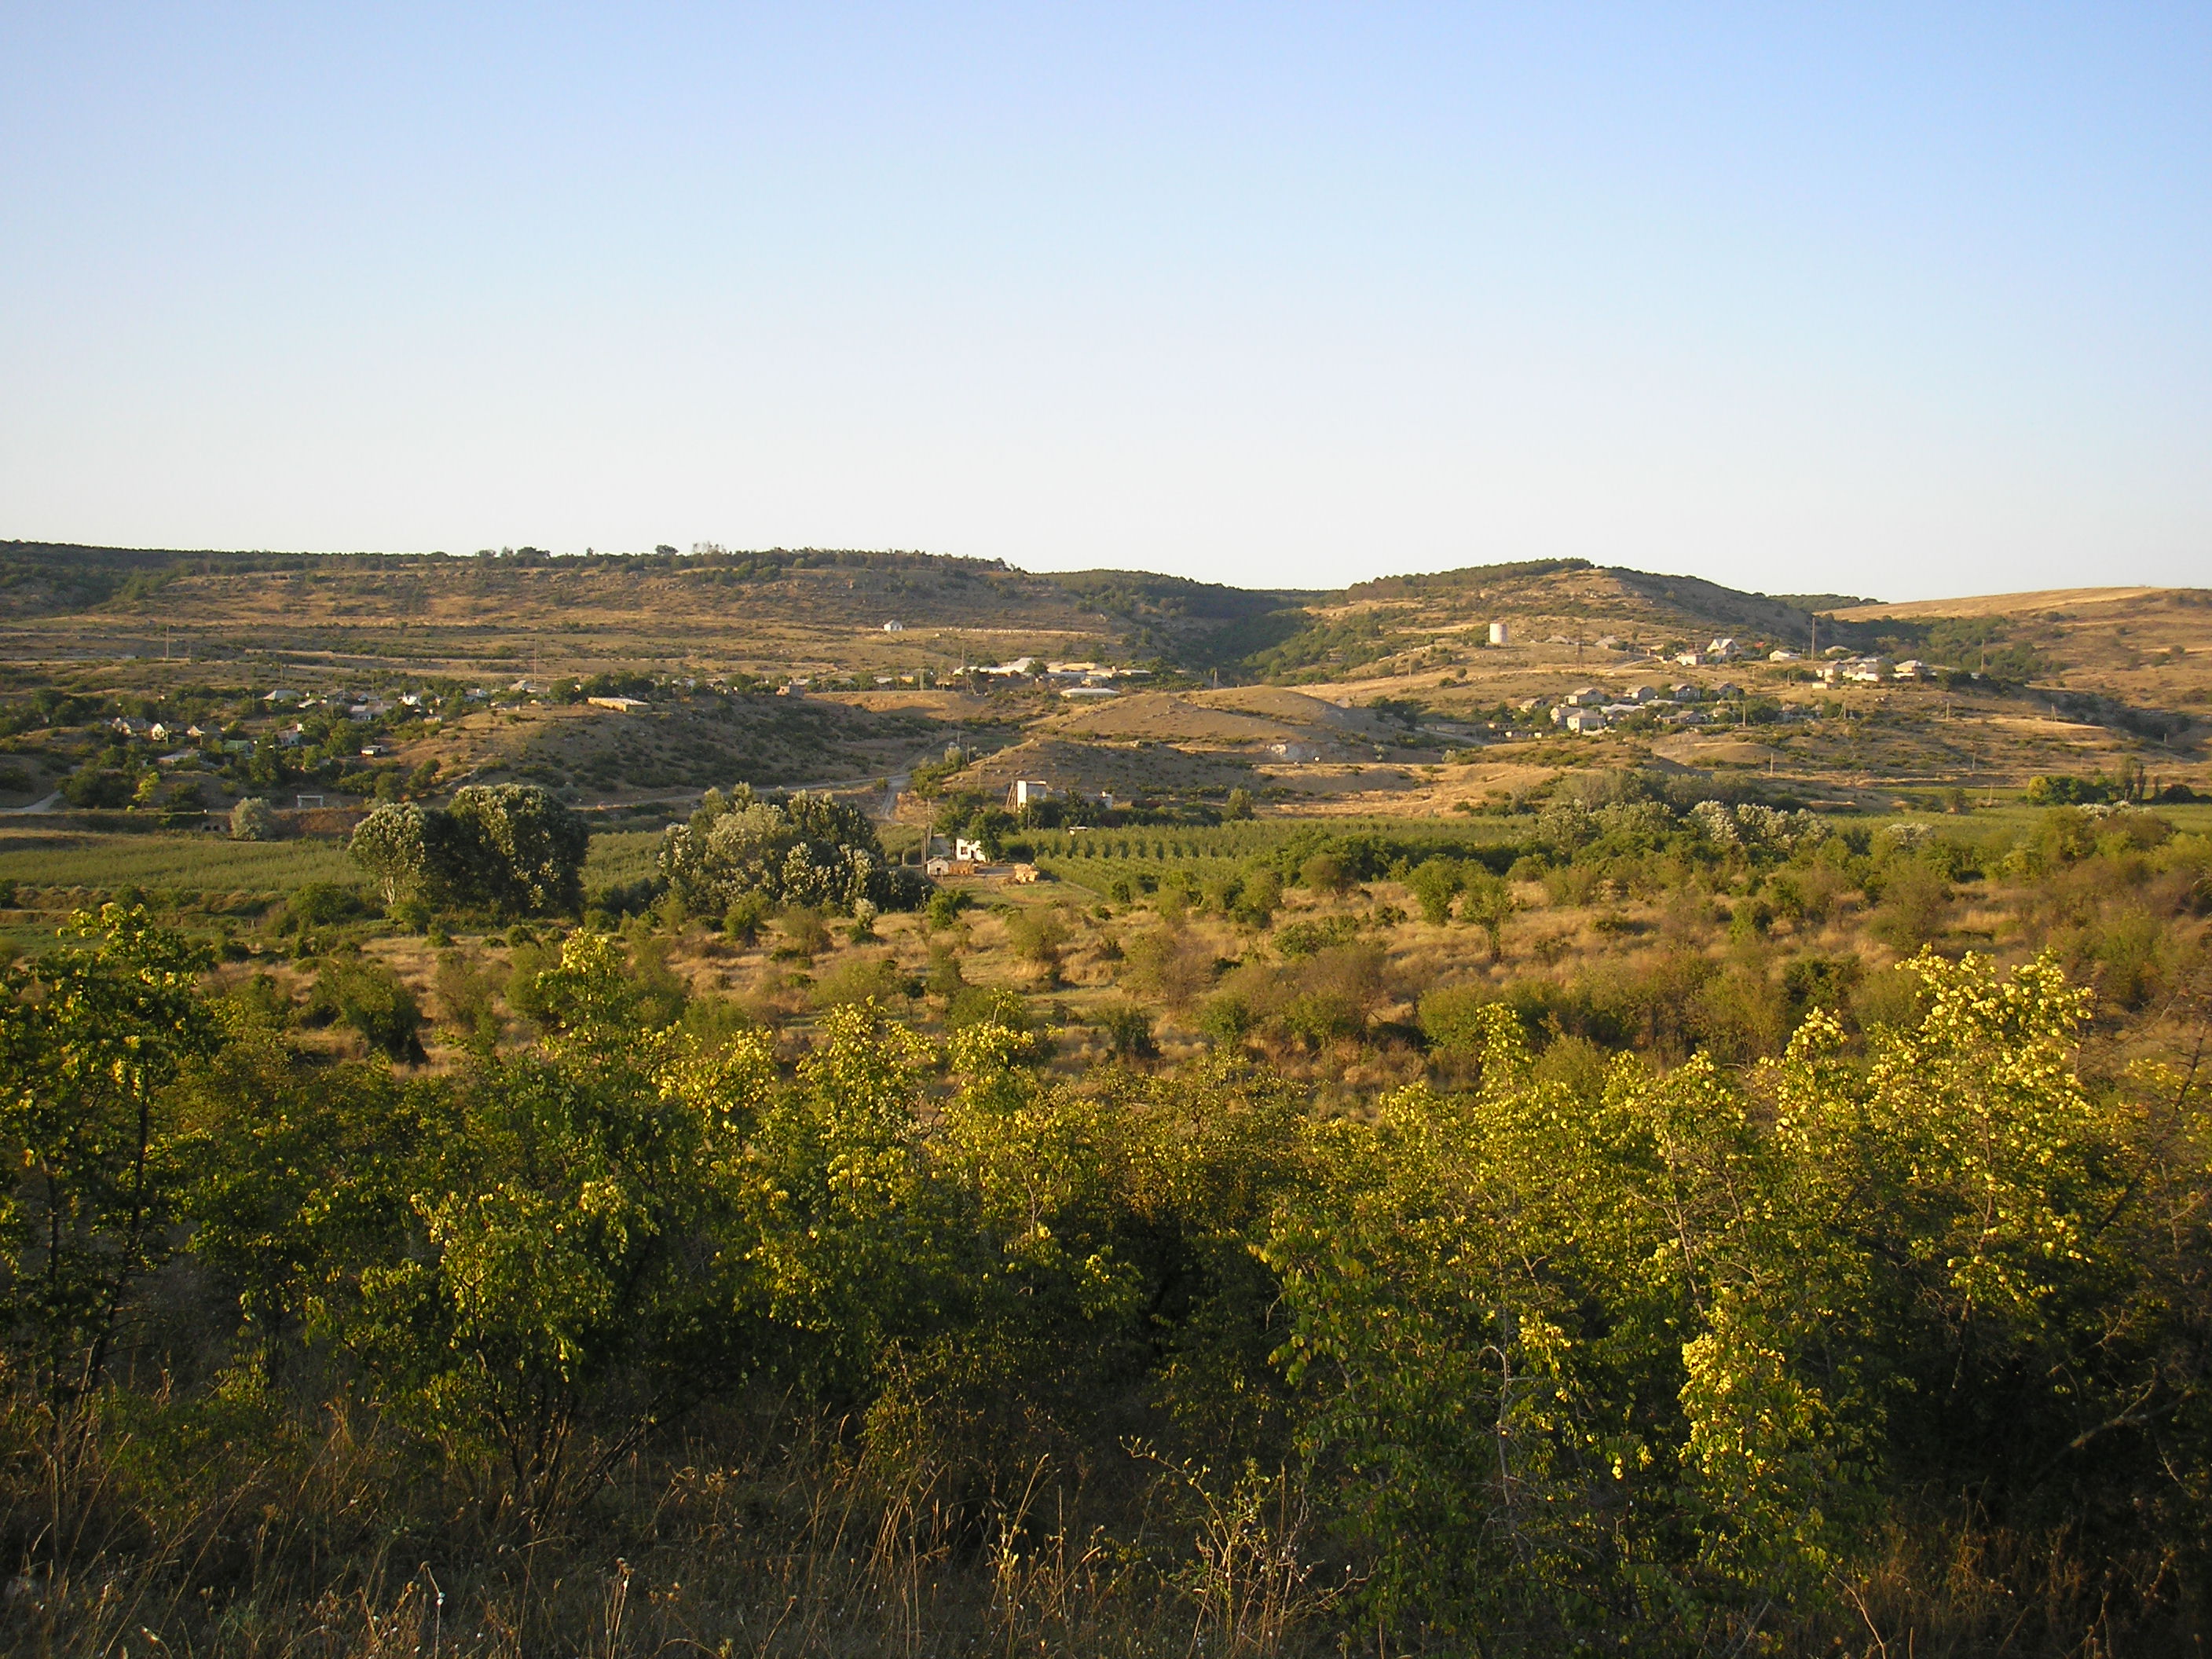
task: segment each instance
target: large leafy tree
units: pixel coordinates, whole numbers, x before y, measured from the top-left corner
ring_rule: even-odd
[[[858,808],[825,796],[801,793],[781,803],[761,801],[742,785],[727,797],[712,791],[686,824],[668,828],[660,853],[661,872],[674,890],[695,912],[720,915],[752,894],[766,900],[850,914],[868,904],[879,910],[915,908],[927,894],[927,884],[917,875],[887,860],[873,825]]]
[[[355,829],[349,851],[376,882],[387,906],[410,897],[528,914],[574,911],[580,902],[582,870],[590,836],[582,818],[541,787],[514,784],[466,787],[458,792],[449,809],[427,809],[410,803],[388,803],[375,809]]]
[[[449,872],[444,864],[439,819],[413,803],[386,803],[374,809],[356,826],[349,842],[349,853],[374,879],[387,908],[407,898],[429,899],[441,896]]]
[[[153,922],[142,908],[108,904],[96,918],[80,913],[72,923],[88,947],[58,949],[0,971],[0,1306],[11,1349],[58,1420],[100,1382],[113,1350],[132,1287],[172,1251],[177,1128],[163,1092],[189,1063],[218,1048],[222,1032],[197,982],[210,957],[204,946]]]
[[[527,785],[468,786],[456,793],[448,811],[456,832],[456,859],[465,876],[466,896],[477,902],[522,913],[570,912],[580,902],[582,871],[590,835],[582,818],[540,787]]]

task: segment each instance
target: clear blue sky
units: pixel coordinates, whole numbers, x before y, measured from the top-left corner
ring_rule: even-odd
[[[640,549],[658,542],[921,548],[1055,568],[1121,564],[1257,585],[1330,585],[1388,572],[1567,554],[1778,591],[1843,590],[1900,598],[2094,582],[2212,583],[2212,10],[2203,5],[150,5],[0,3],[0,536],[185,547]]]

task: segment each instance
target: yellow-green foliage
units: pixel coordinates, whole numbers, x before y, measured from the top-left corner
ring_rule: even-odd
[[[2094,1087],[2075,1069],[2088,1000],[2053,961],[1916,960],[1919,1012],[1854,1045],[1831,1015],[1808,1015],[1779,1057],[1731,1070],[1699,1054],[1672,1069],[1558,1044],[1540,1060],[1505,1004],[1433,1005],[1467,1089],[1401,1088],[1370,1116],[1322,1115],[1278,1075],[1223,1051],[1176,1071],[1053,1079],[1031,1038],[985,1009],[935,1042],[863,996],[834,998],[811,1048],[646,1015],[654,992],[614,939],[580,932],[529,966],[543,1042],[402,1084],[384,1066],[307,1066],[246,1005],[204,1001],[181,941],[118,910],[102,945],[15,970],[5,1048],[15,1462],[3,1491],[41,1574],[129,1583],[167,1646],[215,1650],[239,1618],[305,1633],[336,1595],[392,1595],[363,1563],[403,1533],[488,1608],[526,1572],[593,1573],[651,1553],[724,1586],[712,1604],[659,1599],[655,1639],[719,1648],[790,1601],[766,1566],[710,1571],[773,1506],[687,1534],[702,1490],[773,1446],[827,1480],[873,1482],[867,1559],[958,1581],[962,1533],[988,1540],[969,1637],[1031,1605],[1036,1564],[1084,1536],[1086,1561],[1025,1644],[1098,1652],[1106,1606],[1183,1608],[1188,1640],[1485,1652],[1820,1650],[1872,1627],[1894,1647],[1924,1625],[1978,1651],[1979,1607],[1895,1590],[1895,1561],[2002,1529],[2016,1562],[2065,1562],[2079,1594],[1996,1559],[1983,1580],[2036,1595],[2037,1641],[2163,1644],[2189,1615],[2168,1591],[2205,1565],[2208,1143],[2201,1079],[2151,1063]],[[240,1568],[216,1511],[185,1502],[289,1458],[302,1493],[349,1469],[374,1496],[307,1511]],[[113,1632],[109,1601],[54,1593],[31,1619],[55,1651]],[[43,1301],[54,1221],[65,1220],[85,1296]],[[848,1510],[788,1522],[817,1563],[847,1547]],[[549,1647],[606,1637],[599,1624],[541,1628]],[[641,1511],[620,1501],[658,1468],[665,1486]]]

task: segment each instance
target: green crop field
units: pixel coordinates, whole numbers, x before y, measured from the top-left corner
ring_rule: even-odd
[[[311,882],[356,880],[360,873],[340,842],[307,839],[264,842],[236,842],[206,832],[127,834],[11,830],[0,832],[0,878],[33,886],[112,890],[127,887],[278,893]]]
[[[123,887],[281,894],[315,882],[358,883],[363,875],[339,841],[307,838],[265,842],[237,842],[208,833],[108,834],[95,832],[0,830],[0,877],[27,886],[113,891]],[[585,874],[592,886],[634,881],[653,874],[658,831],[614,831],[592,836]]]
[[[584,872],[586,889],[631,883],[657,875],[657,852],[663,837],[659,830],[634,830],[597,833],[592,838]]]

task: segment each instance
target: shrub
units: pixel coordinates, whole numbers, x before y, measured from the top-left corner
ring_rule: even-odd
[[[750,891],[735,899],[724,914],[723,930],[725,936],[733,943],[748,948],[755,944],[768,920],[770,908],[765,894]]]
[[[132,805],[137,782],[130,773],[88,763],[70,774],[59,785],[61,795],[70,805],[82,809],[120,809]]]
[[[1064,916],[1057,909],[1024,909],[1008,918],[1007,929],[1010,943],[1017,956],[1036,973],[1041,983],[1049,988],[1060,984],[1064,950],[1069,934]]]
[[[328,927],[365,916],[368,908],[359,888],[332,883],[308,883],[295,890],[288,901],[289,912],[300,924],[308,927]]]
[[[833,943],[823,919],[817,912],[802,906],[785,910],[775,921],[781,942],[775,953],[781,959],[811,960],[830,949]]]
[[[1453,902],[1464,886],[1464,877],[1459,860],[1432,856],[1407,872],[1404,882],[1418,904],[1424,921],[1433,926],[1442,926],[1450,920]]]
[[[230,817],[230,832],[233,838],[242,841],[264,842],[276,840],[281,833],[280,823],[268,799],[258,797],[240,799],[234,806]]]
[[[348,957],[327,962],[319,972],[307,1006],[310,1013],[323,1019],[336,1018],[356,1030],[374,1049],[398,1063],[420,1063],[427,1058],[417,1034],[422,1022],[419,1006],[410,990],[391,969],[370,958]]]
[[[1917,858],[1897,860],[1883,874],[1881,899],[1869,922],[1869,932],[1902,953],[1914,951],[1935,938],[1943,928],[1951,907],[1951,889],[1942,871],[1930,862]]]
[[[830,1008],[873,1001],[888,1010],[903,1006],[909,994],[908,981],[894,958],[887,955],[880,957],[852,957],[842,963],[819,980],[812,989],[812,1000],[817,1007]]]
[[[1299,879],[1302,885],[1311,890],[1327,894],[1340,894],[1352,884],[1352,873],[1345,860],[1334,853],[1322,852],[1310,856],[1300,866]]]
[[[1133,1002],[1121,1001],[1103,1006],[1097,1012],[1097,1025],[1114,1056],[1126,1061],[1136,1061],[1156,1058],[1158,1052],[1153,1036],[1153,1019],[1150,1012]]]

